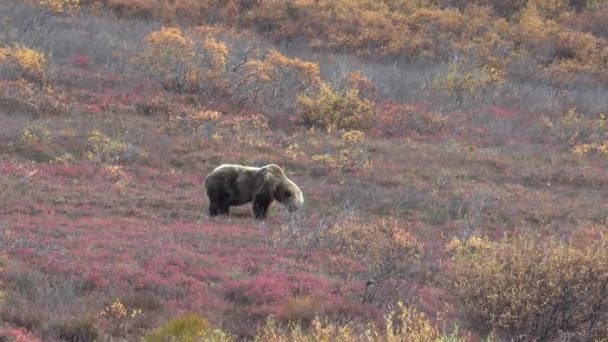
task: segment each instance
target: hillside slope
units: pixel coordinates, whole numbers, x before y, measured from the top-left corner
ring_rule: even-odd
[[[459,2],[357,1],[172,1],[107,1],[47,1],[0,3],[0,331],[19,340],[91,340],[109,337],[130,340],[167,334],[184,338],[189,332],[175,328],[185,314],[200,325],[193,334],[216,340],[389,340],[463,340],[529,338],[545,341],[570,336],[587,341],[608,337],[608,251],[605,234],[608,223],[608,102],[606,34],[601,23],[607,12],[603,1],[516,1],[511,8],[492,1]],[[229,217],[208,218],[202,184],[206,174],[221,163],[278,164],[303,189],[307,206],[293,215],[275,203],[266,221],[254,221],[249,206],[234,209]]]

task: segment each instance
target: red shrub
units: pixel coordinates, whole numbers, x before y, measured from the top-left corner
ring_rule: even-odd
[[[72,65],[76,67],[85,68],[89,66],[90,62],[90,57],[87,55],[81,54],[77,54],[71,57],[71,61]]]
[[[0,338],[11,338],[11,341],[18,342],[41,342],[42,340],[36,336],[29,332],[23,329],[19,328],[8,328],[0,331]]]

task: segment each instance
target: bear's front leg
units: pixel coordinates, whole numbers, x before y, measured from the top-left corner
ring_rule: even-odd
[[[268,192],[264,191],[255,194],[253,200],[253,206],[254,218],[262,220],[266,218],[267,212],[273,200],[272,196]]]
[[[214,217],[212,216],[224,215],[228,215],[229,213],[229,206],[225,204],[223,204],[211,203],[209,207],[209,216]]]

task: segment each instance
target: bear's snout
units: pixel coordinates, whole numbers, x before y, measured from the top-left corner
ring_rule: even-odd
[[[296,192],[295,196],[285,203],[284,201],[284,203],[289,212],[294,212],[302,208],[304,204],[304,200],[301,191],[297,192]]]
[[[304,199],[302,194],[300,190],[296,195],[294,200],[292,204],[291,202],[290,209],[290,211],[295,211],[302,208],[304,205]],[[292,210],[291,208],[292,206],[293,208]]]

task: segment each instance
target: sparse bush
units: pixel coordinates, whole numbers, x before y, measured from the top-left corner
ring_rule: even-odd
[[[55,12],[60,13],[69,12],[73,12],[79,10],[80,6],[80,0],[38,0],[38,4],[43,7]]]
[[[89,133],[88,141],[90,148],[86,155],[87,158],[93,161],[104,163],[111,163],[120,161],[125,157],[125,153],[129,150],[129,145],[121,141],[110,138],[105,134],[98,130],[94,130]]]
[[[21,139],[23,150],[28,156],[30,158],[34,160],[47,162],[53,160],[55,155],[58,153],[57,146],[52,143],[52,133],[46,125],[42,122],[35,122],[33,123],[29,123],[23,130]]]
[[[450,95],[456,102],[460,103],[469,98],[478,98],[481,90],[493,85],[499,84],[505,79],[504,71],[496,66],[486,65],[482,67],[471,70],[467,70],[462,64],[452,60],[447,66],[436,73],[431,83],[431,89],[440,92],[444,92]]]
[[[373,165],[373,161],[370,159],[365,159],[362,147],[362,143],[365,135],[362,131],[355,130],[351,130],[342,134],[340,138],[340,145],[338,150],[336,153],[326,154],[318,154],[310,156],[312,160],[323,163],[328,167],[334,169],[339,169],[343,171],[352,171],[359,168],[369,169]]]
[[[0,82],[0,100],[5,112],[13,114],[22,114],[36,116],[55,116],[66,113],[69,109],[67,102],[66,94],[47,85],[41,89],[22,79],[12,82]]]
[[[56,325],[54,329],[61,340],[71,342],[91,342],[96,340],[99,336],[99,332],[97,328],[92,321],[88,320],[76,319],[65,321]]]
[[[323,298],[319,298],[308,295],[303,296],[295,296],[288,299],[281,310],[279,316],[283,321],[290,322],[298,322],[306,327],[318,316],[324,313],[325,310],[328,305],[327,301]]]
[[[52,138],[52,132],[42,123],[34,123],[32,124],[28,124],[24,129],[22,135],[22,141],[25,145],[29,146],[36,145],[44,145],[49,144]]]
[[[370,101],[361,98],[357,89],[350,89],[343,93],[335,91],[332,87],[327,84],[323,84],[314,98],[306,95],[301,95],[298,99],[298,106],[300,114],[306,124],[310,127],[320,127],[328,131],[339,130],[364,130],[369,127],[375,117],[375,113]]]
[[[253,146],[264,146],[268,144],[266,140],[270,133],[270,129],[267,117],[259,114],[255,114],[251,115],[234,117],[225,117],[215,123],[215,130],[212,138],[217,142],[223,141],[225,138],[229,138],[231,141],[235,141]],[[216,120],[220,118],[220,116],[214,115],[215,119],[211,120]]]
[[[218,329],[212,330],[212,328],[206,319],[196,314],[190,314],[172,320],[164,324],[144,337],[145,342],[159,342],[180,341],[184,342],[209,341],[219,342],[226,341],[231,341],[230,335]]]
[[[470,236],[465,239],[454,238],[450,241],[446,247],[447,252],[453,254],[458,255],[483,252],[483,251],[492,247],[492,244],[487,237],[479,236]]]
[[[460,302],[460,310],[470,324],[485,333],[493,332],[508,339],[525,337],[540,341],[556,340],[562,333],[581,340],[600,340],[608,338],[608,244],[605,238],[594,241],[585,241],[584,245],[563,243],[553,240],[537,242],[524,238],[512,238],[489,244],[484,243],[484,248],[471,248],[458,254],[449,272],[455,294]]]
[[[148,294],[134,294],[121,298],[120,302],[123,304],[127,311],[135,311],[140,310],[144,312],[149,312],[158,311],[162,309],[162,305],[159,300],[155,296]]]
[[[310,92],[318,87],[322,82],[319,65],[316,63],[304,61],[298,58],[290,58],[271,48],[262,58],[251,60],[244,64],[238,74],[234,92],[244,97],[239,101],[242,105],[249,103],[271,110],[286,109],[291,110],[296,102],[297,94]]]
[[[543,120],[544,129],[547,134],[547,140],[552,143],[558,146],[566,145],[578,153],[584,153],[593,152],[602,153],[602,147],[606,139],[608,139],[608,132],[606,129],[606,117],[604,113],[599,113],[596,118],[590,118],[575,108],[571,108],[566,111],[558,115],[554,115],[552,119],[548,117]]]
[[[388,138],[392,137],[417,136],[423,137],[428,136],[436,136],[442,134],[449,126],[449,120],[442,114],[430,111],[422,106],[408,105],[385,104],[378,109],[377,120],[376,119],[377,134]]]
[[[446,341],[449,336],[441,336],[438,330],[426,316],[414,308],[398,302],[398,310],[385,315],[385,327],[380,328],[372,324],[364,327],[356,324],[350,324],[338,325],[323,321],[317,317],[311,323],[309,329],[304,329],[299,323],[295,322],[286,328],[278,325],[273,319],[269,319],[264,327],[262,327],[255,337],[254,341],[289,341],[296,342],[319,341],[363,341],[374,342],[387,341],[391,342],[402,341],[424,342],[431,341]],[[450,341],[462,341],[456,336],[452,335]]]
[[[407,231],[405,226],[394,220],[384,219],[368,224],[353,220],[347,220],[336,225],[329,232],[329,239],[332,244],[332,248],[351,256],[360,261],[366,268],[365,291],[362,297],[362,302],[373,302],[382,284],[390,280],[399,279],[405,279],[413,276],[416,270],[422,250],[422,245]]]

